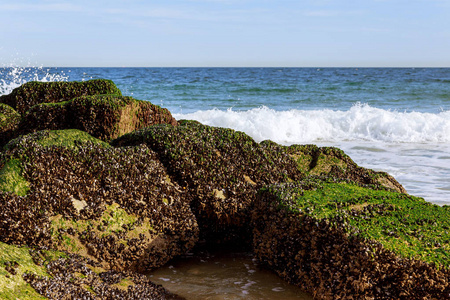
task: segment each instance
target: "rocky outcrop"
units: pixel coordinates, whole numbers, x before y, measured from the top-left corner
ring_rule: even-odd
[[[301,174],[298,170],[293,160],[279,148],[269,148],[263,147],[244,133],[229,129],[206,126],[196,122],[182,121],[178,127],[160,125],[148,128],[125,135],[111,143],[116,146],[127,146],[146,145],[155,152],[177,182],[188,189],[192,197],[191,207],[196,214],[203,238],[214,241],[239,239],[248,240],[249,234],[249,224],[252,206],[258,189],[269,183],[282,182],[300,178]]]
[[[287,152],[296,162],[300,171],[304,172],[305,175],[315,175],[326,176],[341,179],[348,179],[363,184],[368,184],[378,186],[382,186],[402,193],[406,193],[404,187],[391,176],[384,172],[378,172],[358,166],[353,160],[340,149],[333,147],[319,147],[315,145],[293,145],[285,148]]]
[[[7,95],[0,96],[0,102],[9,105],[22,115],[34,105],[42,103],[57,103],[67,101],[77,97],[83,96],[105,94],[112,94],[121,95],[121,91],[117,88],[113,82],[109,80],[99,79],[82,82],[75,81],[71,82],[28,82],[17,88]]]
[[[388,174],[359,167],[338,148],[309,145],[282,146],[270,141],[258,143],[243,132],[203,125],[195,121],[175,121],[169,112],[150,103],[122,96],[108,80],[83,83],[26,84],[10,95],[1,97],[0,112],[0,143],[6,144],[0,155],[0,247],[11,249],[0,253],[0,287],[12,284],[10,279],[21,273],[20,293],[37,293],[56,299],[68,292],[81,298],[90,296],[163,299],[175,296],[136,273],[161,266],[172,258],[191,250],[200,239],[212,243],[230,242],[253,247],[255,256],[285,279],[313,293],[317,299],[349,298],[378,299],[446,298],[450,291],[448,284],[450,240],[449,210],[408,195],[402,186]],[[10,250],[20,252],[23,260],[10,258]],[[28,274],[16,265],[27,265]]]
[[[233,239],[239,236],[246,240],[249,236],[241,231],[248,230],[249,217],[257,191],[262,187],[268,184],[287,182],[304,178],[317,172],[323,175],[350,179],[383,187],[386,182],[400,190],[402,186],[387,174],[375,172],[358,166],[340,150],[335,148],[321,148],[310,146],[297,146],[285,147],[269,141],[258,143],[244,133],[229,129],[206,126],[194,121],[180,121],[180,126],[155,126],[131,133],[112,141],[113,145],[125,145],[129,146],[145,144],[159,155],[162,162],[180,184],[189,188],[193,198],[192,207],[197,216],[201,231],[205,238],[216,238]]]
[[[450,263],[448,259],[449,243],[450,213],[448,209],[427,203],[423,199],[385,190],[374,190],[367,186],[362,186],[353,182],[315,178],[294,183],[271,186],[264,189],[260,192],[253,211],[254,251],[255,257],[277,272],[281,277],[313,294],[316,299],[434,299],[446,299],[450,297],[449,271],[448,267]]]
[[[92,96],[82,96],[65,102],[54,104],[40,104],[34,106],[24,114],[18,130],[18,134],[25,134],[41,130],[78,129],[86,132],[95,137],[105,141],[109,141],[126,133],[134,131],[141,128],[163,123],[173,125],[177,125],[177,123],[168,110],[152,104],[150,102],[137,100],[130,97],[126,97],[117,95],[96,95]]]
[[[146,270],[160,266],[176,255],[184,253],[193,247],[198,237],[197,224],[189,206],[190,199],[182,187],[172,180],[154,152],[144,145],[130,148],[114,148],[87,140],[74,139],[72,144],[68,143],[70,138],[65,139],[66,145],[61,147],[59,136],[64,133],[45,131],[21,137],[8,144],[1,163],[0,182],[7,182],[4,177],[20,178],[26,188],[21,192],[22,196],[6,192],[0,193],[0,237],[3,242],[19,245],[23,244],[60,250],[84,255],[117,270]],[[1,190],[7,190],[8,185],[1,185]],[[72,130],[72,134],[81,132]]]
[[[130,271],[122,272],[105,269],[102,265],[85,257],[73,254],[68,255],[62,252],[51,250],[38,250],[10,245],[0,242],[0,299],[7,299],[83,299],[183,299],[152,283],[144,276]]]
[[[168,110],[144,101],[122,96],[120,90],[109,80],[91,80],[84,82],[53,82],[49,83],[35,82],[29,82],[14,90],[11,94],[0,97],[0,146],[4,145],[10,140],[21,135],[43,130],[80,129],[99,139],[109,141],[126,133],[145,127],[161,123],[177,125],[177,123]]]

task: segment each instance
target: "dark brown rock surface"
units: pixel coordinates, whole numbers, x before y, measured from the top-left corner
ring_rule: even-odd
[[[188,189],[193,199],[191,205],[197,216],[201,232],[205,238],[231,240],[239,237],[244,239],[248,238],[251,209],[258,189],[269,183],[282,182],[298,178],[302,175],[297,169],[295,162],[285,153],[281,151],[282,147],[272,148],[263,147],[246,134],[230,129],[206,126],[196,122],[181,122],[181,125],[176,127],[164,125],[151,127],[125,135],[112,142],[113,145],[132,146],[143,144],[147,146],[157,153],[163,163],[177,182]]]
[[[0,241],[19,245],[23,244],[62,250],[87,256],[117,270],[144,270],[160,266],[176,255],[181,254],[192,248],[197,240],[198,232],[197,224],[189,206],[190,198],[177,183],[172,181],[152,150],[144,145],[137,147],[112,148],[90,142],[75,141],[73,147],[50,145],[56,138],[46,131],[22,137],[10,144],[2,159],[2,164],[13,161],[19,162],[23,177],[28,183],[29,190],[24,197],[5,192],[0,192]]]
[[[344,181],[325,181],[317,180],[271,186],[261,191],[257,198],[253,212],[254,244],[254,254],[256,258],[278,273],[282,278],[313,294],[316,299],[450,299],[450,276],[448,254],[450,248],[448,231],[450,215],[448,209],[427,203],[422,199],[395,192],[376,190]]]
[[[0,103],[4,103],[12,107],[21,114],[23,114],[33,106],[42,103],[55,103],[67,101],[80,96],[104,94],[112,94],[121,95],[121,91],[117,88],[113,82],[109,80],[99,79],[82,82],[75,81],[71,82],[28,82],[17,88],[7,95],[0,96]]]

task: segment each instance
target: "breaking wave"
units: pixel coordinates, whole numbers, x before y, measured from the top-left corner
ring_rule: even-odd
[[[381,109],[358,103],[352,106],[349,110],[343,111],[327,110],[300,110],[294,109],[282,111],[277,111],[264,106],[246,111],[234,111],[230,109],[225,111],[216,109],[210,110],[203,110],[186,114],[174,114],[175,119],[192,119],[208,125],[226,127],[245,132],[258,141],[269,139],[282,144],[349,141],[363,141],[397,143],[450,143],[450,111],[443,111],[439,113],[401,112]]]

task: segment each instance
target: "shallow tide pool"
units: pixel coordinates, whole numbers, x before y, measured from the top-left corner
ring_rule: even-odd
[[[154,282],[162,285],[170,291],[188,299],[282,299],[287,300],[291,299],[312,300],[312,296],[302,291],[297,287],[289,284],[281,279],[273,272],[260,266],[249,252],[208,251],[201,251],[191,253],[171,261],[163,267],[148,274],[149,279]]]

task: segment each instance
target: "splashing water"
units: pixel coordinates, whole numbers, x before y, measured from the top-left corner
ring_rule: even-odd
[[[211,110],[200,110],[194,113],[182,114],[173,114],[176,119],[193,119],[207,125],[227,127],[247,133],[259,141],[269,139],[284,144],[350,141],[362,141],[404,143],[450,143],[450,111],[443,111],[439,113],[401,112],[372,107],[366,104],[357,103],[348,110],[342,111],[336,111],[327,109],[317,110],[302,110],[294,109],[282,111],[277,111],[264,106],[246,111],[222,110],[215,109]]]
[[[41,66],[39,67],[20,67],[10,65],[12,66],[0,67],[0,96],[8,94],[12,92],[16,88],[22,85],[27,82],[32,81],[48,82],[63,81],[68,81],[68,76],[63,72],[58,72],[56,68],[45,68]]]

